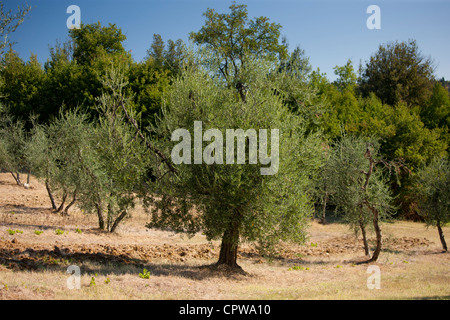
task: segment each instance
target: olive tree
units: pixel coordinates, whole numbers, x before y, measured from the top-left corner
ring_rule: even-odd
[[[1,121],[0,128],[0,169],[10,172],[18,186],[29,185],[29,166],[25,155],[26,149],[26,142],[28,138],[27,131],[26,133],[24,122],[19,120],[15,121],[6,114],[2,114],[5,118]],[[27,180],[25,184],[22,180],[20,174],[25,171],[28,172]]]
[[[47,125],[43,125],[35,124],[31,132],[31,136],[27,146],[27,158],[36,177],[44,182],[53,208],[57,212],[67,214],[70,207],[74,205],[78,193],[83,185],[82,175],[83,169],[79,157],[81,155],[87,154],[93,129],[92,124],[88,122],[87,117],[79,112],[67,112],[62,114]],[[71,197],[70,203],[65,208],[66,202]],[[56,205],[59,197],[60,204]]]
[[[331,188],[334,193],[332,200],[338,210],[343,212],[345,221],[356,231],[360,230],[362,234],[364,245],[366,255],[370,255],[366,231],[367,226],[371,223],[376,235],[376,247],[369,261],[376,261],[380,253],[382,245],[382,237],[380,225],[380,221],[387,218],[393,213],[392,199],[385,170],[387,163],[380,158],[379,151],[379,147],[375,140],[371,142],[361,137],[344,136],[333,145],[334,150],[328,163],[332,177],[329,181],[331,181]]]
[[[283,98],[285,94],[281,89],[282,83],[288,75],[274,71],[278,69],[276,63],[256,58],[246,60],[247,66],[240,69],[241,77],[245,77],[247,86],[244,100],[240,89],[229,85],[222,78],[214,76],[214,55],[209,55],[204,52],[196,56],[196,63],[184,67],[180,77],[174,83],[165,99],[164,114],[157,127],[158,144],[165,154],[170,154],[177,170],[175,174],[167,174],[158,181],[158,193],[153,200],[155,208],[151,213],[150,227],[170,228],[176,231],[193,234],[201,230],[209,240],[221,240],[221,248],[217,265],[240,269],[237,263],[238,246],[243,241],[256,242],[261,252],[272,252],[280,240],[302,243],[307,238],[306,227],[313,210],[307,191],[310,184],[309,176],[317,167],[318,140],[316,135],[306,135],[303,119],[291,113]]]
[[[425,218],[427,225],[435,226],[437,228],[442,246],[444,251],[447,252],[448,250],[444,235],[442,228],[444,225],[450,222],[450,166],[448,158],[443,158],[439,159],[434,159],[431,163],[424,167],[418,172],[416,180],[417,182],[417,187],[416,191],[419,196],[419,207],[421,215]]]

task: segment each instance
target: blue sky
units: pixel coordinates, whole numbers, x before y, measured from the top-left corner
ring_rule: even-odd
[[[241,0],[236,3],[248,4],[249,17],[266,16],[273,22],[279,23],[283,26],[282,35],[286,36],[292,49],[299,45],[304,49],[314,69],[320,68],[330,79],[334,79],[333,66],[344,65],[348,59],[352,59],[356,68],[360,60],[364,63],[377,49],[379,45],[390,41],[416,39],[423,54],[434,59],[436,66],[436,77],[450,79],[450,0],[423,0],[419,1],[393,0],[349,0],[345,1],[317,0]],[[100,21],[102,24],[115,23],[127,37],[125,44],[127,50],[132,50],[133,58],[137,61],[142,60],[151,44],[154,33],[160,33],[164,40],[180,38],[187,42],[189,32],[199,30],[204,23],[203,13],[208,8],[212,8],[221,13],[228,12],[228,8],[232,1],[224,0],[75,0],[30,0],[26,2],[34,7],[18,30],[10,36],[17,44],[13,47],[23,59],[28,59],[31,53],[36,53],[40,62],[45,62],[48,56],[48,47],[55,44],[56,40],[65,41],[68,37],[66,21],[70,14],[66,13],[67,6],[74,4],[81,8],[81,19],[84,24]],[[369,30],[366,26],[366,21],[370,15],[365,11],[369,5],[378,5],[381,10],[381,30]],[[5,4],[6,9],[14,9],[26,0],[8,0]]]

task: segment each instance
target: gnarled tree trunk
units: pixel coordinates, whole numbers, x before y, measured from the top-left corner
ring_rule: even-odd
[[[97,210],[97,214],[99,222],[99,228],[102,230],[106,229],[105,228],[104,216],[102,207],[101,202],[97,202],[95,205]]]
[[[443,231],[442,229],[440,220],[438,218],[437,223],[437,227],[441,243],[444,251],[447,252],[448,250],[447,245],[445,240]]]
[[[372,256],[369,262],[374,262],[377,260],[379,255],[381,251],[382,243],[382,238],[381,229],[379,225],[379,214],[377,209],[371,206],[371,210],[373,214],[373,222],[374,228],[376,235],[376,247]]]
[[[128,212],[129,211],[125,210],[119,215],[120,216],[116,218],[110,230],[111,233],[115,231],[120,222],[124,219]]]
[[[52,209],[55,210],[57,210],[57,207],[55,202],[54,197],[51,190],[47,179],[45,182],[46,189],[52,205]]]
[[[229,223],[228,228],[224,232],[222,239],[221,249],[220,250],[219,259],[216,265],[225,265],[231,268],[236,268],[241,269],[237,262],[237,255],[239,240],[239,220],[234,220]]]
[[[366,232],[364,224],[360,219],[360,227],[362,235],[364,247],[366,257],[370,255],[370,252],[368,244]]]

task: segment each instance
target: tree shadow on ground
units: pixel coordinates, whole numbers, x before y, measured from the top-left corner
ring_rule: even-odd
[[[55,246],[54,250],[44,249],[37,250],[29,248],[22,250],[15,248],[0,248],[0,264],[9,269],[15,271],[31,271],[35,272],[58,271],[66,272],[69,265],[74,265],[79,266],[82,273],[105,275],[117,275],[134,274],[138,275],[145,268],[154,276],[173,276],[186,278],[194,280],[200,280],[218,277],[224,277],[238,279],[242,277],[247,277],[251,275],[242,270],[225,268],[218,268],[214,265],[188,265],[165,263],[155,263],[145,260],[134,258],[124,254],[116,255],[98,252],[94,253],[78,252],[68,252]]]
[[[53,213],[52,209],[48,207],[31,207],[23,205],[11,204],[5,204],[0,206],[0,210],[5,214],[8,214],[12,215],[16,214],[35,215],[44,212]]]

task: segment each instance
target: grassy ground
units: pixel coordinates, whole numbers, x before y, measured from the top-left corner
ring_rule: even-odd
[[[283,246],[279,257],[269,260],[260,256],[250,244],[242,245],[238,262],[248,274],[235,274],[213,271],[205,266],[214,263],[218,258],[219,243],[208,242],[201,234],[188,238],[165,231],[145,229],[147,214],[138,208],[130,219],[126,220],[116,234],[106,234],[97,230],[95,218],[74,210],[69,217],[62,217],[48,210],[49,204],[44,187],[32,178],[33,189],[26,190],[14,184],[12,177],[0,173],[0,299],[450,299],[450,254],[442,253],[437,231],[420,223],[408,222],[382,223],[384,248],[377,263],[371,265],[378,267],[380,272],[380,289],[369,289],[367,283],[374,274],[368,271],[368,265],[359,265],[354,262],[364,260],[362,244],[345,226],[335,221],[324,226],[312,221],[310,228],[310,238],[304,246]],[[81,272],[79,289],[68,289],[67,282],[70,276],[66,271],[69,265],[77,265]],[[145,268],[151,273],[148,279],[139,276]],[[443,230],[446,235],[450,234],[450,227]],[[63,230],[64,234],[56,234],[55,229]]]

